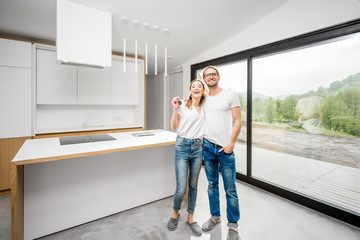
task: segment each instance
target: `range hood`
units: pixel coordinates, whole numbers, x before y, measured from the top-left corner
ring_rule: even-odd
[[[100,68],[111,67],[112,39],[111,13],[95,9],[65,0],[57,0],[57,34],[56,38],[57,56],[57,60],[62,64]]]

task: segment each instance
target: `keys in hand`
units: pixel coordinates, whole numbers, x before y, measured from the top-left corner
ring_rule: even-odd
[[[179,97],[174,97],[171,102],[174,109],[175,110],[179,110],[180,108],[180,106],[182,103]]]

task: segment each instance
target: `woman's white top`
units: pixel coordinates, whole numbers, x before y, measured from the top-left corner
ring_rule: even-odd
[[[186,107],[186,103],[183,99],[183,103],[178,111],[178,113],[181,117],[179,125],[177,131],[178,136],[191,139],[200,138],[202,139],[204,135],[204,114],[203,107],[201,107],[201,110],[199,114],[194,106],[192,106],[192,110]]]

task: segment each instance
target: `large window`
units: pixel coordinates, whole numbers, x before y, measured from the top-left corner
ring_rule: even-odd
[[[253,161],[252,176],[282,187],[360,214],[360,64],[360,34],[344,38],[334,39],[330,42],[319,43],[308,47],[268,56],[253,59],[252,144]]]
[[[242,114],[243,126],[235,150],[238,178],[242,180],[360,227],[360,53],[360,19],[353,21],[296,37],[200,63],[192,65],[192,77],[199,75],[206,66],[211,65],[218,67],[221,76],[220,87],[231,89],[238,94],[242,105]]]

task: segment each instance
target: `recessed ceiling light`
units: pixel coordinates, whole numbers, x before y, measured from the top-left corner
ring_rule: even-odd
[[[129,23],[129,19],[125,16],[121,17],[121,22],[125,24],[128,24]]]
[[[144,22],[146,23],[143,23],[144,28],[146,29],[150,29],[150,24],[148,22]]]
[[[165,28],[163,30],[164,35],[165,34],[169,34],[169,29]]]
[[[154,25],[153,28],[153,30],[157,32],[158,30],[159,32],[159,26],[158,25]]]
[[[139,20],[135,19],[137,20],[134,20],[133,22],[136,27],[140,27],[141,23],[140,24]]]

